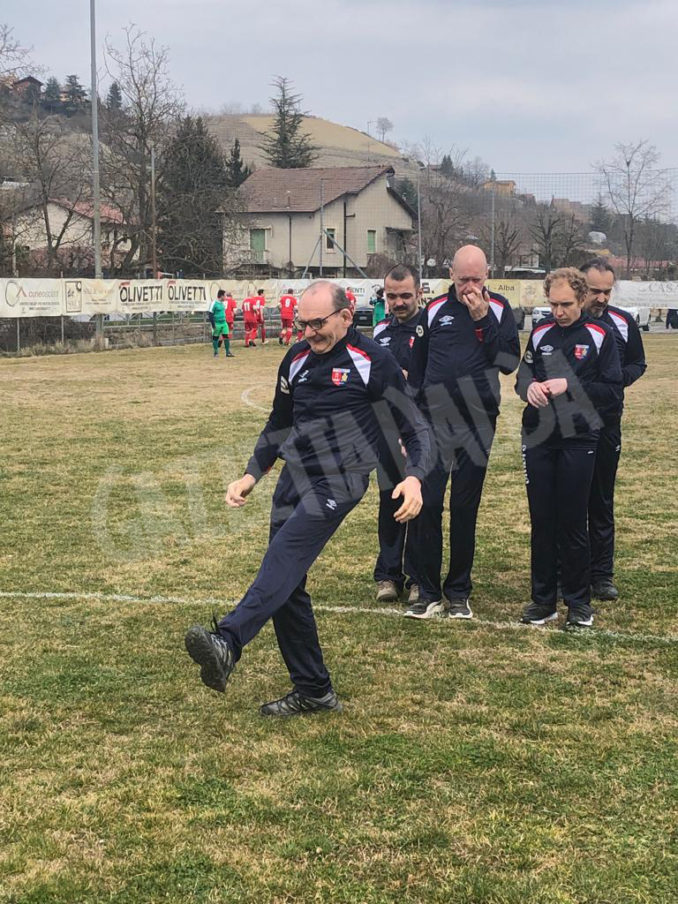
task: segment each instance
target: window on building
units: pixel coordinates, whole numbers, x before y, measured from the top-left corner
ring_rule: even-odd
[[[325,230],[326,250],[332,252],[336,250],[336,229],[327,227]]]
[[[377,231],[370,228],[367,232],[367,254],[373,254],[377,252]]]
[[[266,230],[262,228],[251,228],[249,232],[250,236],[250,249],[252,253],[252,258],[255,263],[264,263],[265,252],[266,248]]]

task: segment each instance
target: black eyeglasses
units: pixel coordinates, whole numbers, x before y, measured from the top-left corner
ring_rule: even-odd
[[[297,318],[294,322],[297,330],[304,331],[308,328],[315,332],[320,331],[330,317],[336,314],[340,313],[340,311],[335,310],[325,317],[313,319],[306,321]]]

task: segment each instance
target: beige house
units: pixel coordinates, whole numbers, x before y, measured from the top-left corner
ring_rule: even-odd
[[[265,168],[256,170],[242,186],[241,193],[245,209],[244,226],[240,239],[230,252],[225,251],[225,268],[246,270],[253,275],[300,275],[305,269],[310,276],[324,275],[329,277],[358,276],[377,254],[400,260],[407,240],[414,230],[416,214],[393,187],[394,171],[391,166],[285,169]]]
[[[20,207],[13,215],[4,217],[3,227],[6,238],[25,251],[38,258],[48,245],[46,217],[53,246],[59,247],[58,258],[67,260],[70,265],[85,267],[93,254],[93,204],[88,201],[73,202],[52,198],[44,209],[41,204],[34,203]],[[104,267],[114,267],[116,263],[131,247],[122,213],[118,209],[104,203],[100,208],[100,223],[102,262]]]

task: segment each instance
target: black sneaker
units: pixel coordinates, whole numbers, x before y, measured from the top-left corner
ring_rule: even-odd
[[[201,666],[201,679],[206,686],[223,693],[228,679],[235,666],[235,658],[233,652],[224,639],[220,637],[217,631],[216,620],[213,624],[214,630],[210,631],[199,625],[192,626],[185,635],[185,646],[192,659]]]
[[[585,628],[592,627],[594,619],[594,610],[590,605],[584,604],[577,606],[572,606],[568,608],[568,614],[564,628]]]
[[[448,618],[463,619],[471,619],[473,615],[471,608],[470,609],[468,598],[462,598],[458,599],[449,600],[449,606],[447,612]]]
[[[619,595],[618,589],[616,588],[611,579],[601,579],[593,583],[591,588],[592,596],[603,601],[613,601],[618,599]]]
[[[524,624],[538,625],[543,625],[558,618],[557,610],[555,606],[534,603],[530,602],[525,608],[521,617],[520,622]]]
[[[445,608],[442,601],[429,601],[420,599],[410,605],[403,615],[407,618],[427,619],[443,615]]]
[[[261,715],[284,717],[305,714],[310,714],[329,711],[342,712],[343,707],[335,692],[331,690],[322,697],[317,698],[304,695],[294,690],[277,700],[272,701],[261,706],[259,711]]]

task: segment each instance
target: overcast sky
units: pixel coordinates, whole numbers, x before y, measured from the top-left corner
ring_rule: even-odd
[[[109,80],[103,69],[103,40],[122,45],[124,25],[134,23],[169,49],[170,72],[190,107],[217,112],[227,103],[267,105],[275,75],[289,76],[309,112],[363,130],[381,115],[394,123],[391,139],[412,144],[426,138],[443,152],[453,145],[483,159],[499,173],[588,172],[593,162],[610,156],[616,142],[645,138],[657,147],[665,167],[677,167],[678,3],[674,0],[351,0],[292,0],[263,3],[235,0],[96,0],[100,93],[105,94]],[[89,0],[62,0],[58,3],[3,0],[0,21],[13,26],[15,38],[31,48],[34,61],[60,80],[75,72],[89,88],[90,50]]]

